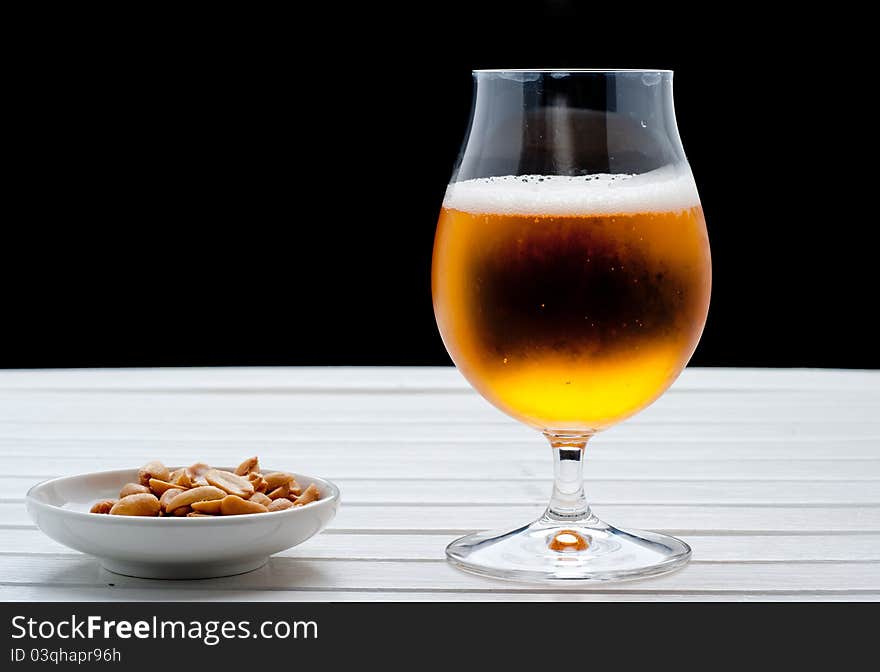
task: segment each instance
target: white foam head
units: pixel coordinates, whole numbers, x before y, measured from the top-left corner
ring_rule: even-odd
[[[530,175],[493,177],[473,179],[450,184],[443,203],[444,207],[474,213],[519,214],[528,215],[604,215],[646,212],[666,212],[682,210],[700,205],[699,197],[690,170],[665,166],[660,169],[637,175],[623,174],[598,174],[583,176],[552,176]]]

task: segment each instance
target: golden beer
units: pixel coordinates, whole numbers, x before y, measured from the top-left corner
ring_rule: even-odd
[[[680,373],[696,347],[706,319],[711,286],[711,264],[705,221],[690,175],[628,181],[629,176],[485,178],[451,185],[439,218],[434,249],[432,285],[435,314],[444,343],[460,371],[485,398],[513,417],[545,431],[599,430],[632,415],[659,397]]]

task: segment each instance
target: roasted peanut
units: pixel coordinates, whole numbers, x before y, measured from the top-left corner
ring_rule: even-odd
[[[285,484],[292,482],[295,478],[292,474],[285,472],[272,472],[267,474],[263,474],[263,478],[267,484],[267,490],[270,492]]]
[[[189,506],[195,502],[208,500],[221,499],[227,495],[225,491],[213,486],[202,486],[183,491],[171,499],[166,506],[166,511],[174,511],[180,507]]]
[[[304,505],[320,499],[320,492],[314,483],[308,486],[301,496],[294,501],[294,506],[302,506]]]
[[[288,498],[290,495],[290,490],[289,485],[290,484],[286,483],[278,487],[268,493],[268,497],[273,500],[281,498]]]
[[[273,501],[265,494],[261,492],[257,492],[249,498],[249,500],[263,505],[268,507]]]
[[[191,505],[193,511],[206,514],[217,515],[221,513],[221,499],[216,499],[214,500],[210,500],[195,502]]]
[[[197,462],[187,468],[187,472],[193,485],[199,485],[203,486],[208,484],[204,477],[205,473],[211,469],[210,466],[204,463]]]
[[[148,486],[150,478],[156,478],[164,481],[169,480],[170,472],[166,466],[158,461],[151,461],[139,469],[139,482],[141,485]]]
[[[205,478],[210,485],[217,487],[230,494],[239,496],[241,498],[248,498],[255,492],[253,484],[246,477],[215,469],[211,469],[205,473]]]
[[[289,499],[280,499],[273,500],[267,508],[269,512],[279,511],[287,509],[293,507],[294,503]]]
[[[281,511],[297,506],[302,506],[320,499],[320,493],[314,483],[303,491],[291,472],[277,472],[261,473],[258,456],[243,460],[233,471],[212,468],[205,463],[199,462],[172,471],[159,461],[148,462],[138,472],[138,483],[128,483],[123,486],[118,500],[108,499],[97,502],[91,508],[91,513],[140,516],[209,517],[221,515],[237,515]]]
[[[172,488],[165,491],[161,496],[159,500],[160,501],[160,505],[163,511],[168,511],[167,506],[168,502],[175,496],[183,492],[184,490],[177,488]]]
[[[120,489],[119,496],[120,499],[133,494],[150,493],[150,488],[144,485],[133,483],[127,483]]]
[[[189,473],[186,469],[186,467],[181,467],[180,469],[176,469],[169,474],[168,480],[179,488],[183,488],[185,490],[192,487],[192,481],[190,480]]]
[[[185,469],[181,469],[172,473],[170,480],[172,482],[178,487],[184,489],[188,489],[195,486],[188,471]]]
[[[160,509],[159,500],[152,493],[136,493],[123,498],[116,502],[110,510],[110,514],[115,515],[140,516],[157,516]]]
[[[258,458],[254,456],[243,461],[235,470],[234,474],[241,476],[246,476],[252,473],[259,473],[259,463]]]
[[[264,479],[263,479],[262,475],[256,472],[252,472],[248,475],[248,479],[252,484],[256,492],[260,492],[264,493],[267,491],[268,485]]]
[[[178,485],[172,482],[168,482],[153,478],[149,482],[149,488],[155,494],[160,497],[165,492],[170,489],[183,489]]]
[[[221,502],[221,513],[224,515],[236,515],[260,513],[267,512],[267,507],[255,502],[243,499],[235,495],[227,495]]]
[[[112,499],[108,499],[106,500],[102,500],[98,502],[90,508],[90,513],[109,514],[112,508],[118,500]]]

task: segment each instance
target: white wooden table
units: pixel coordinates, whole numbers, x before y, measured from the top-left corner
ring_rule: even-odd
[[[0,372],[0,601],[86,600],[702,600],[880,600],[880,371],[690,369],[652,408],[593,440],[586,465],[588,494],[598,515],[618,525],[660,530],[681,536],[693,546],[695,559],[682,572],[649,580],[566,589],[501,582],[464,574],[445,564],[443,550],[450,539],[474,529],[513,525],[536,517],[547,503],[552,459],[542,437],[494,410],[451,368],[274,368]],[[151,458],[182,464],[200,459],[219,464],[232,463],[256,453],[264,463],[329,477],[342,487],[343,503],[331,529],[250,574],[216,580],[167,582],[121,577],[102,570],[96,561],[43,537],[27,517],[22,497],[31,484],[52,476],[135,466]]]

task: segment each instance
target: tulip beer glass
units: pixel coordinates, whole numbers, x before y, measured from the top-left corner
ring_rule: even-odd
[[[510,416],[543,432],[552,446],[556,478],[550,504],[541,519],[511,531],[470,534],[447,547],[449,561],[466,570],[496,577],[534,581],[593,581],[658,575],[685,565],[691,554],[687,543],[655,532],[616,529],[592,514],[583,492],[582,465],[586,444],[594,434],[640,411],[659,397],[682,371],[698,343],[707,315],[712,278],[709,245],[699,197],[681,145],[674,113],[670,70],[476,70],[475,93],[469,128],[439,216],[433,253],[432,286],[435,315],[443,341],[456,366],[481,395]]]

